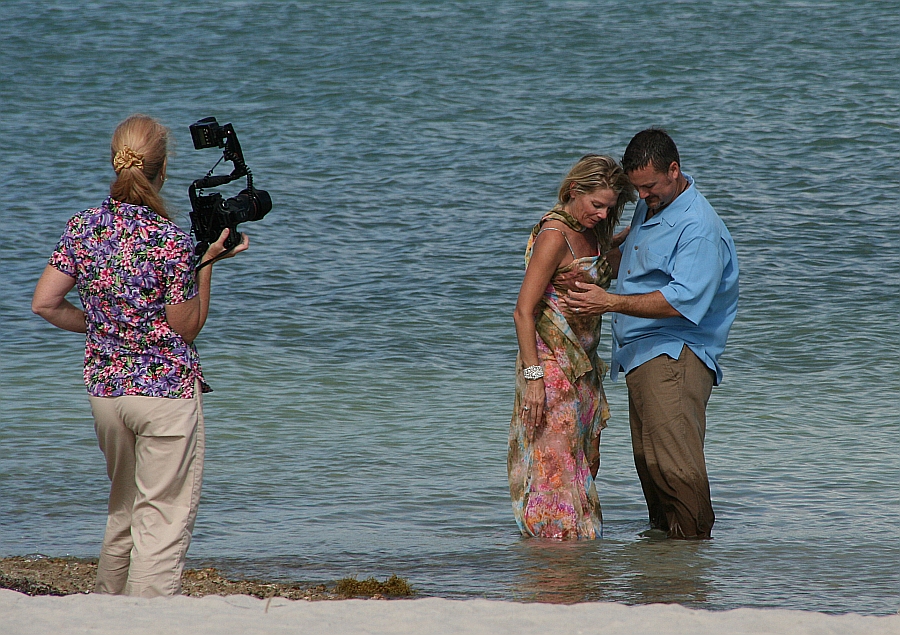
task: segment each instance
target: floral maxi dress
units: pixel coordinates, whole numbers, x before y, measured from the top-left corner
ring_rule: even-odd
[[[602,534],[602,516],[591,465],[599,462],[599,436],[609,417],[609,410],[601,379],[607,368],[597,355],[600,332],[601,316],[565,316],[559,307],[559,297],[568,289],[560,275],[574,273],[579,280],[608,288],[612,274],[611,267],[602,255],[576,259],[556,271],[543,296],[536,322],[538,356],[543,367],[546,398],[543,420],[539,422],[533,439],[528,440],[522,413],[522,402],[526,386],[521,355],[517,359],[515,404],[509,432],[508,457],[508,476],[513,509],[518,526],[524,535],[561,539],[596,538]],[[533,237],[526,250],[526,263],[530,260]],[[540,224],[555,215],[551,213],[543,218]]]

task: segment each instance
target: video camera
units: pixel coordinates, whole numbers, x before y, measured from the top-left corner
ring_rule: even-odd
[[[251,171],[245,163],[238,139],[231,123],[220,126],[214,117],[206,117],[189,126],[195,149],[214,147],[224,148],[223,155],[205,177],[193,181],[188,190],[192,209],[190,216],[192,225],[191,230],[197,240],[196,253],[201,256],[219,237],[226,227],[231,230],[224,244],[226,250],[231,250],[242,242],[242,235],[236,230],[238,223],[260,220],[272,209],[272,202],[268,192],[254,188]],[[227,199],[217,192],[203,195],[202,190],[229,183],[246,175],[247,187],[235,196]],[[231,161],[235,167],[229,176],[212,176],[213,170],[222,160]]]

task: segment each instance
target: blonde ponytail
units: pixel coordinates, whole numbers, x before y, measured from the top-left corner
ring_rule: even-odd
[[[110,187],[110,194],[113,199],[123,202],[148,207],[158,214],[166,218],[171,218],[158,191],[152,184],[160,175],[166,163],[169,130],[155,119],[141,114],[136,114],[129,117],[119,124],[113,135],[111,143],[111,161],[117,177]]]

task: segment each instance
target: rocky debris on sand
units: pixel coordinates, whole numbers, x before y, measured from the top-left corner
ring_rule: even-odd
[[[414,592],[405,579],[393,575],[383,583],[371,578],[361,581],[351,578],[340,579],[331,591],[324,585],[308,587],[287,583],[272,583],[255,580],[232,580],[224,577],[214,568],[184,570],[182,578],[182,595],[199,597],[209,595],[246,595],[262,598],[280,597],[292,600],[314,600],[337,599],[349,597],[367,597],[375,599],[412,596]],[[31,595],[46,595],[59,596],[92,593],[96,577],[97,561],[72,558],[55,558],[38,555],[0,558],[0,587]]]

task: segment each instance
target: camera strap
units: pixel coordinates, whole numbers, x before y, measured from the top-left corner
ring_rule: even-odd
[[[207,265],[211,265],[216,262],[226,257],[234,248],[232,247],[213,258],[202,263],[197,267],[195,271],[198,271]]]

